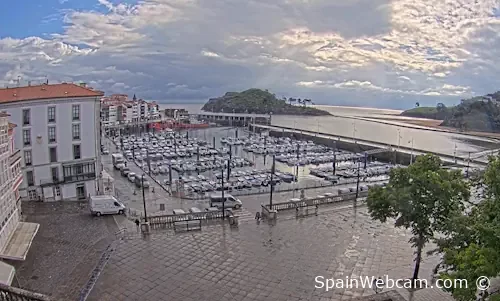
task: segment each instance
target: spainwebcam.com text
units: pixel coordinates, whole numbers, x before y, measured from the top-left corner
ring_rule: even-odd
[[[414,282],[410,279],[392,279],[386,275],[382,277],[364,276],[351,277],[347,276],[343,278],[328,278],[321,276],[315,276],[315,288],[327,291],[336,289],[365,288],[381,290],[388,289],[394,289],[418,287],[423,288],[468,288],[468,281],[465,279],[438,279],[435,283],[430,283],[425,279],[418,279]]]

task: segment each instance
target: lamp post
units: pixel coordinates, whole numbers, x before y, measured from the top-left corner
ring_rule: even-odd
[[[457,157],[456,159],[457,151],[457,145],[455,142],[453,156],[455,166],[457,163]]]
[[[273,155],[273,158],[271,172],[270,190],[270,205],[269,210],[272,210],[272,206],[273,190],[274,187],[273,182],[273,176],[275,172],[275,155]]]
[[[357,131],[355,122],[352,123],[353,129],[353,139],[356,140],[356,139],[355,135]]]
[[[409,144],[411,141],[411,146],[410,161],[410,166],[413,162],[413,158],[414,146],[414,138],[412,138],[409,142],[408,140]]]
[[[396,163],[395,161],[396,165],[398,163],[398,159],[397,157],[398,153],[400,150],[400,141],[402,137],[401,134],[401,129],[399,128],[397,129],[398,135],[398,145],[396,153],[396,161],[395,159]]]
[[[224,189],[225,191],[224,182],[224,166],[222,163],[221,174],[221,187],[222,205],[222,219],[225,220],[225,202]]]
[[[145,196],[144,183],[144,179],[145,175],[143,173],[141,176],[142,195],[143,201],[144,212],[145,220],[146,224],[148,220],[147,217],[146,203]]]
[[[231,170],[231,166],[230,165],[232,161],[232,146],[230,143],[229,148],[229,159],[227,169],[227,181],[229,182]]]
[[[360,176],[360,161],[358,157],[357,175],[356,192],[356,196],[354,202],[355,206],[353,207],[356,207],[356,203],[359,196],[359,192]]]

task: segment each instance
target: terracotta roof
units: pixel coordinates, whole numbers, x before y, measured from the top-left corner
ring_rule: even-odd
[[[62,98],[79,97],[97,97],[105,95],[100,91],[95,91],[85,87],[70,83],[64,83],[60,84],[55,84],[49,85],[45,84],[39,85],[0,89],[0,103],[4,103],[40,99]]]
[[[10,114],[6,113],[8,112],[0,111],[0,117],[10,117]]]
[[[9,121],[8,126],[9,124],[9,129],[15,129],[13,128],[17,127],[17,125],[13,123],[10,123]]]

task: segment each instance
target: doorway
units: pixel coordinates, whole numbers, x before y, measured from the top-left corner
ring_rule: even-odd
[[[85,185],[86,184],[82,183],[76,185],[76,196],[78,200],[81,200],[86,198]]]
[[[55,201],[60,201],[62,199],[61,190],[60,186],[55,186],[54,189],[54,193],[53,191]]]

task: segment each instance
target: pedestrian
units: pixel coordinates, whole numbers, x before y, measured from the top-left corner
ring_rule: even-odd
[[[135,222],[137,230],[138,231],[139,231],[139,227],[140,223],[139,219],[136,219]]]
[[[155,191],[154,185],[152,188],[152,193],[156,192]]]
[[[257,211],[255,217],[256,220],[259,221],[260,221],[261,217],[261,213]]]

